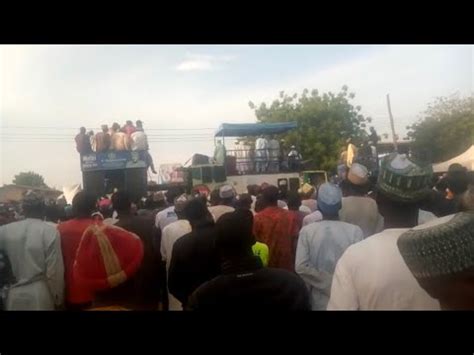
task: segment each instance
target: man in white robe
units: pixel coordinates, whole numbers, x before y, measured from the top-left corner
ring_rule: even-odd
[[[262,135],[256,140],[255,146],[255,150],[256,172],[258,173],[262,173],[266,172],[269,156],[269,150],[268,152],[269,145],[268,140]]]
[[[11,266],[13,282],[6,287],[4,294],[6,299],[4,303],[6,310],[55,310],[63,304],[64,298],[64,268],[59,233],[53,225],[43,221],[44,215],[44,204],[42,196],[32,192],[28,192],[23,201],[22,206],[26,219],[0,227],[0,249],[8,259]]]

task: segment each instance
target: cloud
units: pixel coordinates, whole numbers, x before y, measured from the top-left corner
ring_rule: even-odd
[[[175,69],[178,71],[210,71],[221,67],[221,64],[231,62],[236,58],[233,56],[228,55],[218,56],[207,55],[193,54],[188,54],[187,56],[188,58],[178,64]]]

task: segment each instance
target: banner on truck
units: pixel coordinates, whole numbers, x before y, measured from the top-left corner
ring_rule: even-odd
[[[159,168],[159,172],[158,170],[159,175],[158,179],[160,184],[176,183],[180,183],[184,182],[184,172],[179,170],[183,167],[182,166],[181,164],[162,164]]]

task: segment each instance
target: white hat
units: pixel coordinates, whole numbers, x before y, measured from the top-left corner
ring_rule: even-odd
[[[368,171],[366,167],[365,166],[358,163],[353,163],[349,171],[348,175],[348,179],[352,184],[357,185],[363,185],[367,183],[368,181]]]
[[[234,197],[234,189],[229,185],[224,185],[220,187],[219,192],[219,197],[222,198],[230,198]]]

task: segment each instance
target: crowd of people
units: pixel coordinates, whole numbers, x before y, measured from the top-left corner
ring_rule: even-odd
[[[283,139],[279,141],[275,136],[269,136],[261,135],[251,144],[243,140],[237,141],[235,143],[234,149],[227,151],[225,147],[220,140],[217,140],[213,158],[213,162],[220,165],[226,165],[229,175],[239,175],[255,173],[275,173],[293,171],[300,171],[302,162],[302,156],[294,145],[290,146],[290,149],[287,148]],[[235,165],[230,166],[227,163],[230,157],[234,158]]]
[[[110,151],[144,151],[147,164],[155,175],[157,173],[154,166],[152,158],[148,151],[149,149],[148,140],[143,127],[143,121],[137,120],[135,126],[132,121],[128,120],[122,127],[118,123],[114,122],[110,128],[105,124],[101,126],[101,131],[95,134],[92,130],[87,132],[86,127],[81,127],[78,134],[75,136],[76,148],[77,152],[82,155],[86,155],[92,153],[102,153]]]
[[[325,182],[319,186],[303,185],[299,191],[289,191],[267,184],[248,186],[247,193],[238,195],[232,186],[224,184],[207,195],[188,195],[177,189],[151,194],[137,205],[126,191],[117,191],[110,197],[97,198],[84,191],[77,193],[72,202],[71,215],[63,220],[52,221],[46,217],[47,208],[41,195],[29,191],[22,201],[22,220],[9,221],[0,227],[0,276],[3,310],[237,310],[241,309],[276,310],[353,310],[474,309],[473,280],[471,276],[474,269],[474,174],[455,163],[443,177],[434,180],[430,166],[419,165],[405,155],[394,153],[384,158],[377,182],[370,179],[370,171],[358,161],[345,168],[344,179]]]

